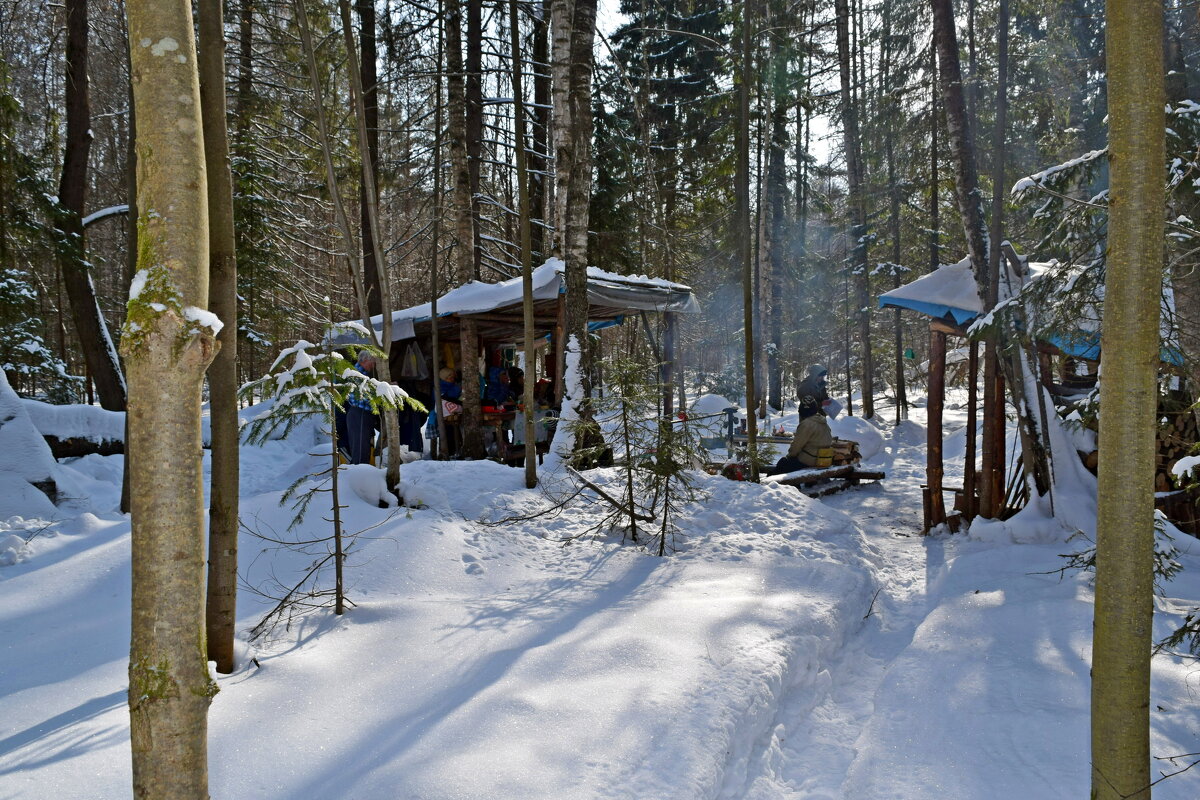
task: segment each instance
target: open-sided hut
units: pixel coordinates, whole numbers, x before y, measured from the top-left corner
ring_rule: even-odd
[[[470,360],[461,353],[460,323],[468,317],[475,322],[480,344],[478,358],[491,367],[523,350],[524,333],[522,281],[519,277],[497,283],[470,282],[438,297],[436,320],[431,302],[395,311],[392,316],[391,376],[414,397],[430,399],[431,381],[443,365],[460,369]],[[651,312],[699,313],[700,307],[689,286],[662,279],[620,275],[592,267],[587,269],[588,319],[591,332],[624,323],[627,319]],[[543,357],[544,375],[554,383],[554,397],[562,397],[562,377],[557,366],[563,363],[565,312],[565,265],[560,259],[550,259],[532,272],[535,339]],[[335,345],[359,343],[362,338],[348,329],[333,339]],[[371,318],[371,325],[382,342],[382,315]],[[436,325],[440,352],[433,353],[432,340]],[[527,370],[536,359],[526,358]]]
[[[956,529],[959,518],[971,519],[978,511],[974,432],[978,424],[998,426],[998,441],[1003,448],[1005,416],[1003,385],[998,387],[996,408],[980,408],[977,392],[979,361],[977,343],[970,342],[967,373],[968,416],[963,487],[944,487],[942,449],[948,337],[967,338],[967,329],[985,313],[968,260],[944,266],[905,285],[880,295],[880,308],[910,309],[930,317],[927,478],[924,490],[924,529],[946,522]],[[1091,303],[1088,309],[1078,308],[1076,323],[1059,331],[1042,333],[1036,343],[1040,380],[1054,402],[1066,402],[1092,390],[1099,374],[1100,346],[1098,304]],[[1160,403],[1161,418],[1165,420],[1159,437],[1160,449],[1158,471],[1159,504],[1181,528],[1194,532],[1197,526],[1190,497],[1166,485],[1170,467],[1197,439],[1194,415],[1190,412],[1191,398],[1180,372],[1181,359],[1178,350],[1167,347],[1163,352],[1164,389]],[[1055,265],[1033,263],[1026,265],[1026,282],[1050,277]],[[954,511],[947,515],[941,497],[947,490],[955,493]],[[993,480],[1004,486],[1002,451],[994,467]],[[1089,470],[1095,467],[1094,453],[1081,453]],[[1164,300],[1164,316],[1171,316],[1169,293]],[[1011,498],[1001,515],[1015,510]],[[1011,480],[1010,489],[1018,484]]]

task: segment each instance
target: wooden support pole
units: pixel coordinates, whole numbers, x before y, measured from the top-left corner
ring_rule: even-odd
[[[925,532],[946,521],[946,515],[942,491],[943,477],[943,423],[946,359],[946,333],[935,328],[931,328],[927,409],[928,413],[927,438],[927,471],[928,501],[926,507]]]
[[[557,320],[554,333],[554,361],[555,365],[554,390],[555,406],[561,409],[565,386],[564,382],[565,374],[565,355],[566,317],[565,294],[559,294],[557,301]]]
[[[999,518],[1002,513],[1006,496],[1006,413],[1005,378],[1002,370],[997,369],[994,374],[994,384],[993,395],[996,401],[989,421],[992,427],[992,438],[994,445],[994,460],[992,474],[993,486],[992,495],[994,504],[988,517]]]
[[[978,401],[979,351],[978,342],[972,340],[969,344],[968,371],[968,413],[965,444],[964,487],[964,501],[963,516],[969,521],[976,516],[978,505],[976,470],[976,439],[978,427]]]

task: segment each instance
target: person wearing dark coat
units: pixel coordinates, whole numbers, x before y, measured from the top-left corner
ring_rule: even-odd
[[[798,401],[802,401],[806,397],[812,397],[816,402],[818,409],[825,415],[824,407],[829,399],[829,395],[827,387],[827,371],[822,365],[814,364],[808,368],[807,375],[798,388]]]
[[[346,443],[350,456],[350,464],[371,463],[371,450],[379,424],[379,417],[374,413],[369,400],[352,391],[347,400],[346,411]],[[375,356],[364,349],[359,354],[355,368],[364,375],[373,377],[376,364]]]

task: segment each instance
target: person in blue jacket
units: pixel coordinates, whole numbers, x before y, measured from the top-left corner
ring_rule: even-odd
[[[346,414],[346,425],[347,449],[350,455],[350,464],[371,463],[371,450],[379,424],[379,418],[373,411],[369,400],[352,391],[347,399]],[[368,377],[373,377],[376,364],[375,356],[366,350],[360,351],[355,368]]]

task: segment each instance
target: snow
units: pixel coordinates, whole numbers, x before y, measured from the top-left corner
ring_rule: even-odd
[[[887,471],[887,480],[817,501],[788,487],[695,476],[705,496],[681,508],[676,552],[661,559],[609,532],[588,533],[602,511],[594,497],[562,502],[568,476],[549,477],[539,489],[523,489],[523,472],[490,462],[412,462],[402,467],[407,508],[381,508],[381,472],[367,465],[342,469],[345,529],[358,536],[345,574],[352,607],[344,617],[318,612],[253,644],[239,638],[240,668],[220,681],[208,721],[212,797],[389,799],[394,798],[644,798],[1053,800],[1087,794],[1091,583],[1089,574],[1059,573],[1063,554],[1086,546],[1036,504],[1006,523],[975,523],[967,534],[919,536],[925,429],[920,409],[897,428],[841,417],[834,432],[859,439],[869,468]],[[91,456],[54,467],[79,501],[50,520],[29,508],[0,522],[0,699],[0,794],[14,798],[121,798],[131,796],[126,698],[130,581],[128,517],[118,513],[122,456]],[[281,490],[330,461],[315,425],[301,425],[288,438],[242,449],[242,520],[251,531],[282,532],[292,512],[279,506]],[[1192,660],[1159,655],[1152,684],[1152,754],[1196,753],[1200,728]],[[251,590],[274,575],[286,581],[312,557],[276,551],[244,531],[238,630],[249,629],[271,605]],[[1180,535],[1182,571],[1156,600],[1155,638],[1167,635],[1200,600],[1200,554]],[[1155,786],[1156,800],[1190,800],[1200,793],[1195,769]],[[296,534],[308,538],[328,531],[320,495]],[[947,436],[962,439],[963,411],[947,411]],[[1088,487],[1060,479],[1060,504]],[[947,462],[947,484],[961,479],[962,458]],[[591,479],[617,482],[617,472],[598,470]],[[1156,760],[1155,773],[1178,768]]]
[[[1015,196],[1027,191],[1035,187],[1039,187],[1061,172],[1073,170],[1080,165],[1094,161],[1108,153],[1104,149],[1091,151],[1083,155],[1029,176],[1024,177],[1015,182],[1009,193]]]
[[[523,300],[523,279],[519,276],[498,283],[470,282],[451,290],[437,299],[438,316],[480,313],[516,304]],[[590,282],[623,288],[643,288],[650,287],[678,292],[690,292],[690,287],[663,279],[641,275],[627,276],[605,271],[595,267],[587,267],[587,275]],[[561,259],[551,258],[532,271],[532,293],[535,300],[554,299],[563,290],[565,265]],[[392,313],[393,342],[414,337],[414,323],[432,319],[432,303],[425,303],[396,311]],[[339,323],[334,327],[347,329],[333,339],[335,343],[346,343],[361,337],[364,332],[355,330],[347,323]],[[370,323],[376,332],[382,332],[382,314],[370,317]],[[699,312],[693,297],[686,309],[678,309],[691,313]]]
[[[92,224],[112,216],[123,214],[127,214],[129,210],[128,204],[118,204],[98,210],[84,217],[81,224],[85,228]]]
[[[218,335],[224,324],[217,315],[207,310],[192,306],[186,306],[183,310],[184,318],[202,327],[209,328],[214,336]]]
[[[33,484],[56,480],[58,467],[45,441],[35,427],[25,406],[10,386],[4,373],[0,370],[0,453],[4,454],[0,461],[0,521],[15,515],[32,512],[40,516],[55,514],[55,508],[49,497]]]
[[[83,404],[55,405],[31,399],[22,399],[21,402],[36,430],[44,436],[48,434],[64,439],[71,438],[81,438],[96,442],[112,441],[124,442],[124,413]]]
[[[723,414],[727,409],[737,407],[735,404],[720,395],[709,393],[698,397],[692,402],[690,411],[692,415],[701,416]]]
[[[144,289],[149,277],[149,273],[147,269],[138,269],[134,275],[131,281],[129,292],[129,301],[136,300]]]

